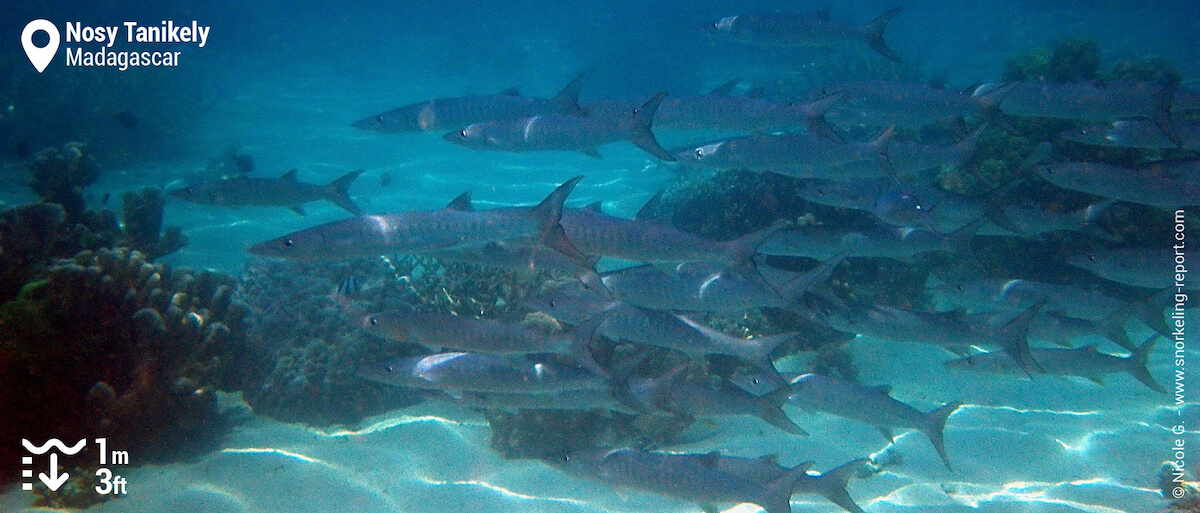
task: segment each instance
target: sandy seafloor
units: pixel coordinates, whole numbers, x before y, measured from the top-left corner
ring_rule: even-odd
[[[1040,376],[1031,381],[950,373],[939,365],[948,356],[931,348],[859,338],[851,346],[865,383],[892,383],[895,396],[926,412],[945,400],[961,400],[967,405],[950,418],[944,437],[956,473],[948,473],[923,435],[915,431],[901,432],[891,448],[873,427],[784,406],[789,415],[812,435],[794,438],[750,417],[692,427],[693,443],[670,448],[678,453],[718,451],[743,457],[776,454],[785,466],[813,459],[817,471],[857,458],[888,451],[881,459],[900,461],[867,480],[851,480],[850,494],[867,512],[1046,512],[1131,513],[1164,511],[1155,476],[1175,437],[1163,425],[1176,423],[1179,417],[1166,400],[1126,375],[1111,376],[1105,388],[1084,380]],[[601,512],[698,511],[697,505],[633,490],[623,490],[571,477],[540,461],[502,460],[489,447],[489,429],[481,414],[447,403],[431,402],[366,420],[359,426],[320,430],[250,416],[225,440],[222,449],[195,462],[122,469],[129,483],[129,496],[88,509],[97,512],[448,512]],[[840,512],[819,496],[793,496],[793,511]],[[0,494],[0,511],[22,511],[23,493]],[[1165,351],[1157,351],[1150,366],[1161,381],[1171,364]],[[759,509],[748,505],[724,505],[723,511],[751,512]],[[779,362],[784,371],[801,362]],[[1196,419],[1192,405],[1182,415]],[[230,407],[243,408],[233,397]]]
[[[787,466],[814,459],[818,471],[887,450],[902,460],[867,480],[852,480],[850,494],[867,512],[1134,513],[1164,510],[1156,477],[1175,437],[1167,428],[1185,418],[1200,426],[1194,403],[1180,410],[1127,375],[1111,376],[1105,388],[1084,380],[1037,376],[1033,381],[950,372],[940,365],[952,355],[924,346],[859,339],[850,345],[863,383],[892,385],[895,397],[926,411],[956,399],[968,404],[950,419],[944,438],[956,473],[947,472],[923,434],[903,432],[892,449],[873,427],[785,407],[812,437],[794,438],[752,418],[699,425],[692,444],[669,448],[677,452],[721,451],[738,457],[774,454]],[[273,176],[298,167],[301,181],[327,182],[352,169],[368,170],[350,190],[356,202],[370,213],[437,208],[469,188],[480,208],[533,203],[572,175],[587,176],[567,202],[574,207],[602,199],[610,212],[630,217],[645,200],[676,178],[673,170],[622,142],[601,148],[603,161],[574,154],[517,155],[472,152],[443,143],[437,134],[380,135],[356,131],[348,123],[369,114],[432,97],[491,93],[519,83],[527,95],[551,95],[577,72],[595,64],[535,39],[526,64],[503,77],[490,70],[441,75],[410,75],[383,51],[304,63],[232,64],[214,83],[217,100],[199,123],[195,144],[212,152],[234,143],[256,159],[256,176]],[[516,512],[597,512],[698,511],[696,504],[575,479],[537,461],[503,461],[488,446],[490,432],[481,414],[448,404],[426,403],[342,428],[319,430],[246,415],[218,450],[194,462],[122,469],[129,483],[129,496],[89,509],[98,512]],[[1007,56],[1043,44],[1060,35],[1120,32],[1125,36],[1102,40],[1108,58],[1145,41],[1133,35],[1151,23],[1140,17],[1096,20],[1051,8],[1029,19],[1018,8],[1000,10],[980,25],[956,25],[957,34],[921,33],[922,24],[945,27],[961,21],[945,9],[898,19],[888,42],[901,53],[920,52],[956,85],[997,79]],[[182,225],[192,244],[162,261],[170,264],[215,268],[235,273],[247,259],[244,249],[254,242],[346,216],[332,204],[310,203],[306,218],[273,208],[226,209],[167,202],[166,224]],[[204,165],[204,157],[174,163],[105,170],[89,191],[92,198],[148,185],[178,187],[185,175]],[[1196,78],[1195,46],[1159,40],[1154,49],[1179,48],[1166,54],[1190,78]],[[1174,366],[1162,341],[1151,357],[1151,373],[1168,389]],[[695,94],[735,76],[766,76],[762,70],[709,69]],[[795,496],[793,511],[841,511],[818,496]],[[0,495],[0,511],[25,511],[30,495],[11,489]],[[704,138],[704,134],[659,133],[664,145]],[[0,194],[8,205],[32,200],[25,189]],[[800,360],[776,362],[783,371],[804,368]],[[979,45],[954,44],[978,29]],[[389,188],[379,188],[379,176],[386,172],[394,178]],[[877,10],[873,5],[852,16],[862,20]],[[1200,453],[1187,452],[1193,472]],[[585,86],[584,97],[635,93],[598,94]],[[724,505],[737,511],[756,511],[757,507]],[[1188,443],[1200,443],[1196,431],[1187,432]],[[231,396],[230,407],[245,408]]]

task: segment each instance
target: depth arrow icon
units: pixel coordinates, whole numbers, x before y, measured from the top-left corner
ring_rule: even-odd
[[[50,475],[43,473],[39,473],[39,479],[53,492],[57,491],[69,478],[69,474],[65,472],[59,474],[57,469],[58,463],[58,453],[50,453]]]

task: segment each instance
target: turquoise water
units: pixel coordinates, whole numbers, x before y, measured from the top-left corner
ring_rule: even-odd
[[[375,134],[350,127],[356,119],[424,99],[495,93],[515,85],[531,96],[551,96],[580,71],[591,68],[581,99],[642,98],[662,89],[678,95],[702,94],[735,77],[766,88],[768,97],[786,100],[833,82],[886,75],[958,89],[1001,80],[1008,59],[1066,38],[1095,39],[1103,71],[1123,59],[1161,58],[1177,68],[1186,87],[1200,83],[1200,8],[1187,0],[1146,2],[1008,1],[965,6],[926,1],[906,3],[884,37],[906,63],[891,69],[863,44],[848,44],[829,49],[760,48],[708,39],[695,28],[735,13],[829,9],[832,18],[863,23],[896,4],[881,2],[538,2],[459,6],[443,2],[258,4],[226,9],[193,2],[94,7],[55,2],[17,5],[0,18],[0,98],[10,106],[0,123],[0,200],[10,207],[37,200],[24,185],[24,159],[15,148],[28,143],[33,151],[79,139],[89,144],[102,172],[84,193],[91,208],[117,208],[122,192],[147,187],[178,188],[198,178],[216,178],[206,168],[230,146],[254,159],[254,176],[271,177],[295,168],[304,182],[326,183],[353,169],[366,170],[348,192],[368,214],[439,208],[469,189],[478,209],[533,204],[573,175],[586,177],[569,197],[569,207],[601,201],[608,213],[631,218],[648,198],[679,181],[679,169],[622,142],[603,146],[601,160],[570,152],[526,153],[475,152],[443,142],[440,133]],[[945,436],[957,472],[948,473],[919,432],[905,432],[890,447],[873,427],[784,407],[813,436],[798,440],[748,417],[703,424],[670,451],[758,456],[776,453],[786,467],[813,459],[821,472],[858,457],[903,458],[903,462],[850,485],[850,494],[867,512],[1164,512],[1157,475],[1175,437],[1166,425],[1194,414],[1125,375],[1111,376],[1106,388],[1078,378],[1037,377],[1032,380],[950,373],[940,366],[949,356],[922,345],[892,343],[859,337],[848,346],[863,383],[893,385],[895,397],[925,412],[954,399],[969,405],[952,417]],[[95,511],[652,511],[697,511],[691,503],[580,480],[534,460],[502,460],[490,446],[488,418],[477,412],[436,401],[373,415],[349,426],[311,426],[256,415],[234,395],[221,397],[239,422],[215,450],[183,462],[129,468],[130,496],[94,507]],[[180,67],[126,71],[65,68],[61,52],[45,73],[35,76],[16,41],[25,22],[36,18],[113,25],[127,19],[197,21],[213,28],[206,48],[183,48]],[[245,251],[255,243],[347,216],[326,201],[308,204],[303,218],[283,208],[199,206],[167,199],[164,223],[181,227],[191,243],[157,262],[237,274],[259,261]],[[1165,386],[1175,366],[1165,343],[1150,358],[1149,371]],[[656,134],[667,149],[711,138],[718,134],[662,130]],[[0,497],[0,511],[25,511],[32,497],[13,484]],[[841,511],[818,496],[795,496],[793,511]],[[812,352],[776,361],[780,370],[803,372]],[[111,122],[117,112],[132,111],[141,121],[130,129]],[[19,435],[45,440],[50,432]],[[743,504],[727,511],[757,511]]]

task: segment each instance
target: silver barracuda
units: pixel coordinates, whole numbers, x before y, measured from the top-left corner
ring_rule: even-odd
[[[950,461],[945,449],[943,432],[948,418],[962,406],[957,402],[948,404],[929,413],[923,413],[889,396],[885,388],[868,387],[835,378],[813,374],[805,374],[792,381],[794,392],[788,402],[798,407],[819,411],[873,425],[882,429],[891,441],[890,428],[908,428],[917,429],[927,436],[947,468],[951,469]]]
[[[764,483],[729,472],[723,471],[696,455],[647,452],[635,449],[591,449],[575,451],[549,463],[570,474],[612,485],[639,489],[703,504],[722,503],[726,504],[749,503],[759,505],[768,513],[791,513],[790,496],[798,483],[808,478],[806,471],[810,464],[803,464],[785,471],[775,479]]]
[[[673,161],[674,157],[659,145],[651,129],[655,112],[667,93],[658,93],[638,108],[618,116],[607,117],[599,116],[548,115],[505,119],[474,123],[461,130],[448,132],[442,137],[446,140],[469,149],[512,152],[547,151],[577,151],[592,157],[600,158],[596,148],[601,145],[624,140],[630,142],[659,159]]]
[[[239,177],[203,182],[169,191],[168,195],[173,198],[197,204],[231,207],[252,206],[274,206],[285,207],[301,215],[305,213],[302,206],[307,203],[320,200],[329,201],[357,216],[363,215],[363,211],[349,198],[348,189],[363,171],[352,171],[325,185],[297,181],[297,170],[290,170],[279,178],[261,178]]]
[[[732,96],[720,92],[737,81],[706,95],[696,96],[672,96],[664,99],[655,113],[653,126],[657,129],[674,130],[701,130],[759,132],[775,129],[806,127],[815,132],[830,133],[823,115],[840,99],[840,95],[832,95],[804,103],[777,103],[759,97],[755,94]],[[642,103],[636,100],[610,99],[588,103],[582,106],[589,116],[612,117],[626,115]]]
[[[1147,369],[1147,358],[1159,336],[1157,333],[1135,348],[1130,356],[1118,356],[1100,352],[1095,345],[1069,349],[1033,349],[1033,356],[1041,365],[1046,374],[1061,376],[1074,376],[1083,377],[1102,385],[1104,376],[1116,373],[1127,373],[1154,391],[1160,393],[1167,393],[1165,389],[1156,381]],[[960,359],[946,362],[945,366],[952,369],[981,373],[996,374],[1014,374],[1022,372],[1007,354],[999,353],[981,353]]]
[[[832,106],[827,114],[829,120],[838,125],[887,127],[893,125],[907,129],[917,129],[938,121],[968,117],[984,117],[984,103],[969,92],[940,89],[924,84],[894,81],[859,81],[835,84],[821,89],[820,94],[841,94],[841,100]]]
[[[896,7],[884,13],[865,25],[859,26],[833,20],[825,13],[755,13],[725,17],[705,27],[706,32],[718,38],[765,46],[806,47],[827,47],[850,42],[863,42],[887,59],[898,62],[900,58],[887,46],[883,38],[883,32],[894,17],[902,11],[903,7]]]
[[[577,390],[608,390],[610,385],[607,377],[581,367],[567,365],[536,355],[505,356],[488,354],[454,352],[415,357],[408,357],[363,367],[357,370],[358,377],[395,386],[436,390],[535,394],[540,393],[556,393]]]
[[[1171,208],[1190,206],[1200,204],[1200,185],[1159,176],[1149,171],[1133,168],[1127,168],[1091,162],[1071,162],[1034,167],[1033,171],[1042,178],[1062,188],[1109,198],[1152,206]]]
[[[448,349],[495,354],[559,353],[570,356],[591,369],[601,372],[600,368],[593,360],[588,346],[602,317],[582,323],[571,333],[552,334],[536,331],[518,324],[445,314],[404,311],[392,311],[366,315],[361,322],[361,327],[368,333],[382,338],[419,344],[432,349]]]
[[[400,253],[421,254],[433,252],[479,248],[490,243],[513,242],[550,248],[589,266],[588,259],[579,253],[566,237],[559,223],[563,202],[582,177],[576,177],[562,184],[536,206],[505,208],[482,211],[471,210],[469,193],[459,196],[444,209],[364,216],[325,224],[292,233],[252,246],[250,252],[257,255],[298,260],[337,260]]]
[[[848,179],[881,176],[887,173],[887,148],[894,131],[889,128],[870,142],[842,142],[811,133],[772,135],[756,135],[731,138],[685,147],[674,151],[675,158],[685,166],[713,169],[735,169],[773,173],[800,178]]]
[[[552,98],[523,97],[513,87],[499,94],[443,98],[414,103],[364,118],[353,123],[353,127],[374,132],[385,133],[442,131],[464,127],[472,123],[500,119],[507,119],[547,114],[571,115],[580,113],[577,103],[580,89],[588,72],[583,72],[570,82],[559,94]]]

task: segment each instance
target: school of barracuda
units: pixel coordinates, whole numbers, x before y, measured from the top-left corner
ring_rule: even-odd
[[[1193,113],[1198,95],[1175,82],[985,83],[960,92],[900,81],[847,82],[813,92],[809,102],[774,103],[754,91],[737,95],[737,79],[703,95],[658,92],[644,97],[579,103],[589,72],[582,72],[551,98],[526,97],[513,92],[421,101],[364,118],[353,126],[382,134],[443,131],[445,141],[473,150],[511,152],[574,151],[599,159],[598,146],[625,141],[659,160],[691,170],[745,170],[804,179],[799,196],[814,203],[864,212],[876,220],[871,229],[846,230],[782,223],[726,241],[710,240],[647,218],[618,218],[593,205],[581,209],[563,206],[582,175],[564,181],[537,205],[477,210],[466,192],[439,210],[362,214],[344,193],[355,172],[326,187],[296,183],[294,173],[271,183],[227,184],[233,192],[175,191],[173,197],[196,202],[290,206],[326,198],[357,216],[261,241],[250,252],[267,257],[310,261],[411,254],[509,269],[552,269],[576,276],[576,283],[528,300],[526,306],[571,327],[551,334],[516,323],[409,311],[373,312],[356,321],[367,334],[426,346],[433,354],[378,363],[358,370],[362,378],[396,386],[433,390],[473,408],[607,410],[623,414],[700,418],[749,415],[794,436],[807,436],[801,411],[814,410],[875,426],[891,439],[893,430],[920,431],[948,470],[955,466],[942,432],[962,404],[950,397],[937,409],[923,412],[889,396],[887,389],[816,374],[792,375],[777,371],[771,353],[797,332],[743,339],[708,326],[706,314],[778,308],[834,330],[880,341],[931,346],[948,353],[948,371],[1002,374],[1036,381],[1071,375],[1099,382],[1107,375],[1126,373],[1156,392],[1166,393],[1145,364],[1158,339],[1172,335],[1163,315],[1177,249],[1123,247],[1061,256],[1063,261],[1137,292],[1118,297],[1084,284],[1047,283],[1023,278],[963,280],[930,275],[926,288],[941,309],[848,301],[827,285],[838,266],[848,259],[905,259],[932,251],[968,256],[976,236],[1011,237],[1037,241],[1046,234],[1070,230],[1103,244],[1114,239],[1093,222],[1101,211],[1123,201],[1171,211],[1200,203],[1200,160],[1149,162],[1137,168],[1062,159],[1049,140],[1026,164],[1027,178],[1096,197],[1092,205],[1071,212],[1013,201],[1002,193],[968,196],[946,191],[934,181],[938,169],[969,159],[984,129],[1013,131],[1012,120],[1053,118],[1076,123],[1059,138],[1088,145],[1142,149],[1196,150],[1200,132],[1195,122],[1175,120]],[[626,447],[586,447],[549,461],[565,472],[703,503],[753,503],[772,513],[789,512],[792,493],[815,493],[849,511],[860,512],[845,483],[871,462],[863,458],[814,475],[807,464],[785,469],[772,459],[645,451]],[[883,41],[884,28],[902,11],[899,7],[862,26],[838,23],[821,14],[738,14],[714,21],[707,32],[729,44],[796,46],[866,45],[885,59],[901,59]],[[667,150],[651,129],[722,131],[743,134]],[[946,122],[962,128],[960,143],[924,144],[899,134]],[[670,350],[677,362],[656,376],[645,374],[642,347]],[[805,273],[770,268],[766,256],[809,258],[818,262]],[[724,378],[708,371],[705,362],[715,354],[741,362],[737,375]],[[597,273],[598,259],[631,262],[624,268]],[[600,355],[595,348],[619,343],[632,349]],[[1076,338],[1103,337],[1105,344],[1074,346]],[[1133,325],[1154,335],[1135,341],[1128,332]],[[874,134],[863,140],[849,137],[850,127]]]

